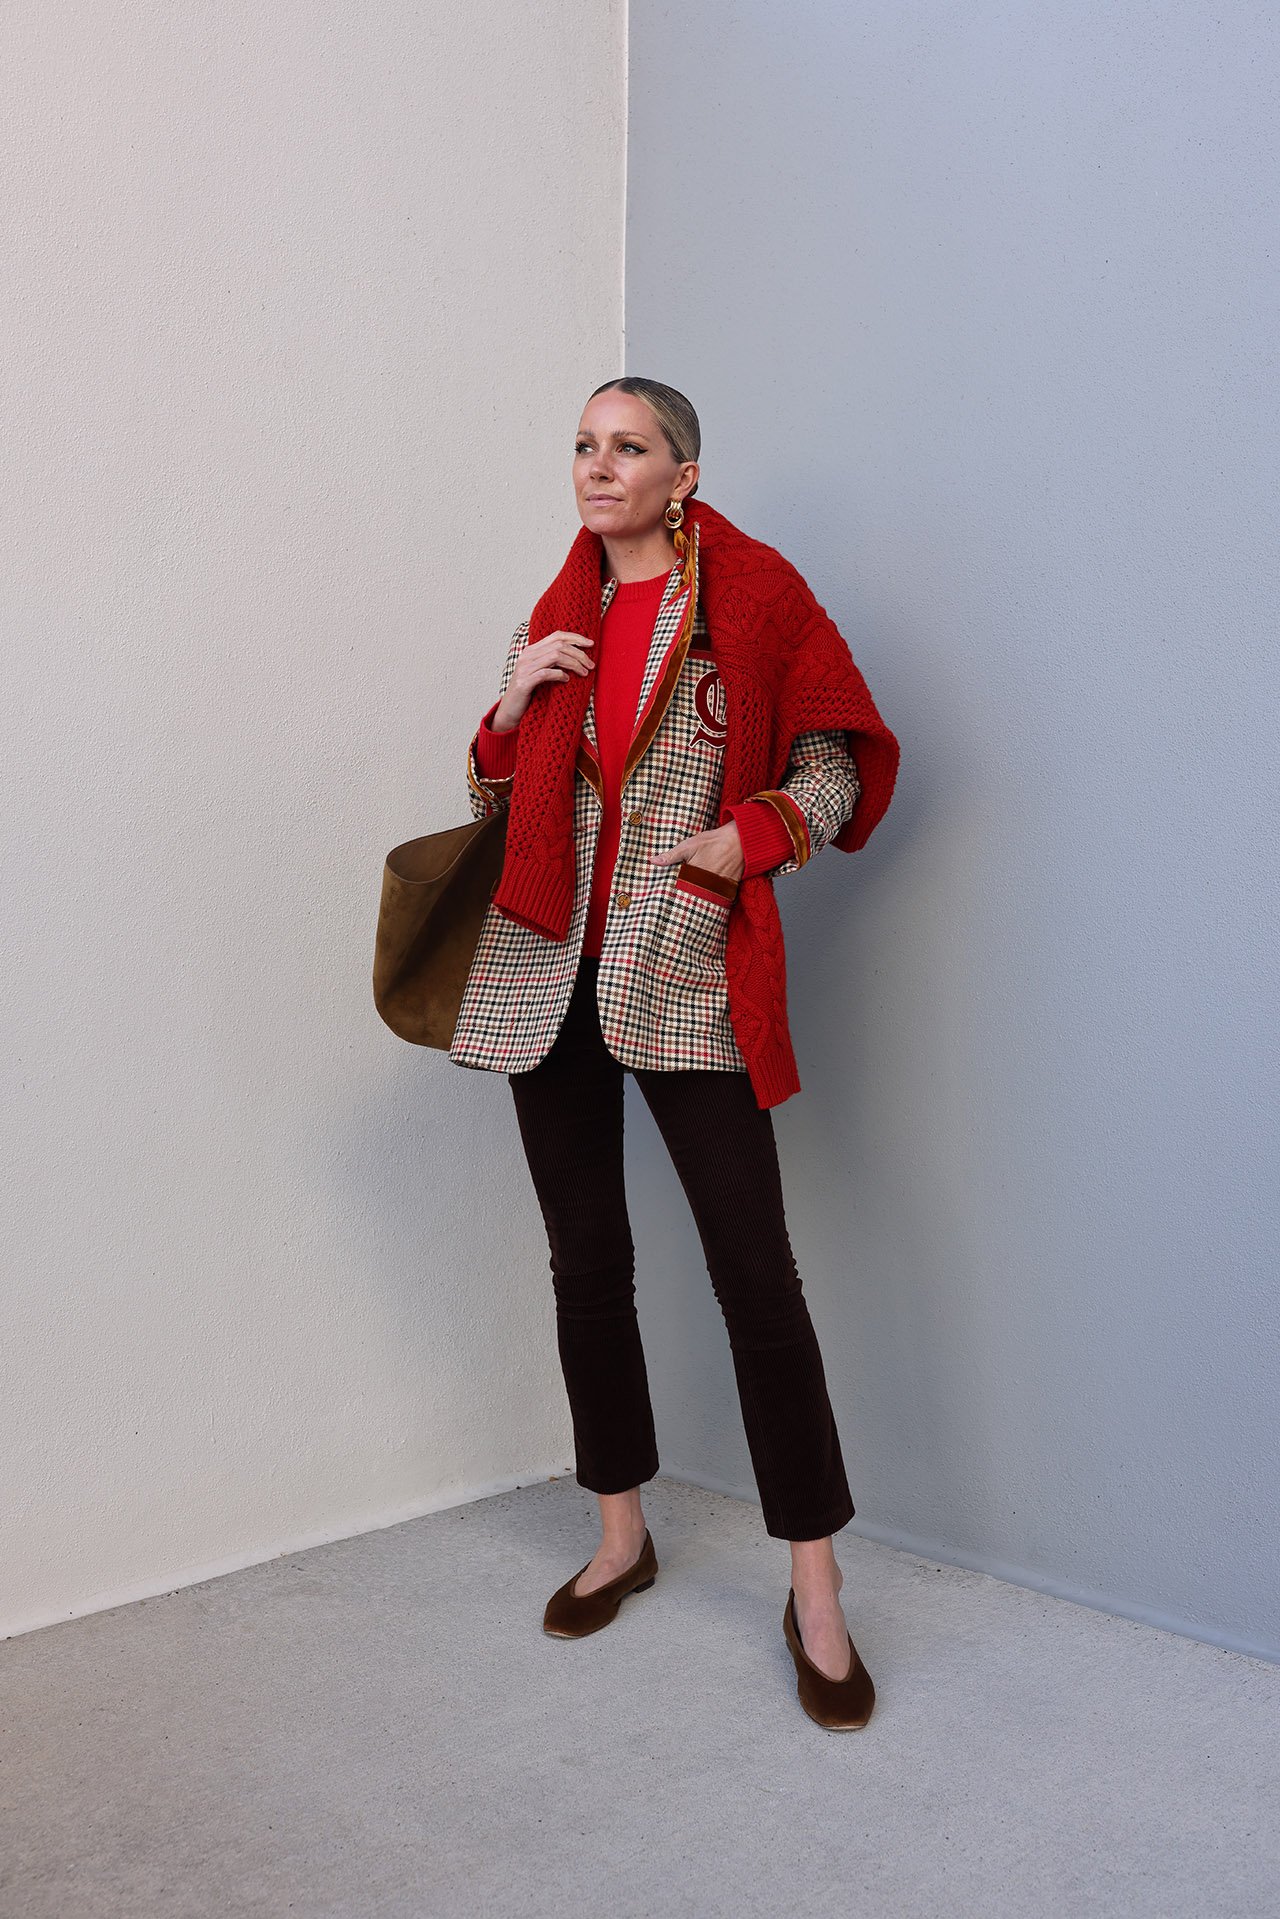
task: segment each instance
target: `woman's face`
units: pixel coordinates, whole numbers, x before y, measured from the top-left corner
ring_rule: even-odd
[[[594,396],[583,412],[576,437],[573,476],[578,507],[584,526],[604,537],[627,539],[647,536],[660,526],[669,500],[683,497],[698,478],[697,462],[677,462],[655,415],[645,400],[614,388]]]

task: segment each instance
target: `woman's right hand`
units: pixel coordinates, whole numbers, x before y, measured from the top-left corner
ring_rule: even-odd
[[[584,676],[593,669],[592,642],[583,635],[557,630],[535,644],[525,646],[519,654],[507,689],[498,705],[490,725],[494,732],[510,731],[518,727],[534,693],[542,683],[566,680],[572,671]]]

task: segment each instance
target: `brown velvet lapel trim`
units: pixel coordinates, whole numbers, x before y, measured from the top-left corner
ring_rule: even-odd
[[[632,736],[621,777],[620,791],[625,785],[656,734],[670,702],[691,643],[695,623],[697,599],[697,528],[689,539],[677,538],[678,547],[683,546],[685,565],[675,590],[688,595],[680,625],[671,643]],[[575,770],[581,773],[603,807],[603,779],[594,737],[594,688],[590,697],[575,760]],[[615,591],[615,581],[607,582],[602,598],[602,621]]]
[[[697,526],[691,535],[677,537],[678,548],[683,544],[685,563],[679,590],[687,596],[680,627],[672,642],[636,728],[625,761],[621,782],[623,788],[658,730],[671,699],[692,640],[696,616],[698,583],[697,578]]]
[[[594,685],[589,696],[574,767],[586,780],[603,809],[603,782],[595,736]],[[616,582],[610,579],[603,585],[601,603],[601,623],[616,591]]]
[[[596,750],[593,744],[584,736],[580,741],[576,758],[576,770],[581,773],[591,787],[603,808],[603,786],[602,775]]]

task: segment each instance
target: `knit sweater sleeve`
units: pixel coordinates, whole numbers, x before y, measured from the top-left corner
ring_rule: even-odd
[[[861,789],[857,767],[844,730],[812,729],[797,735],[792,742],[785,774],[779,787],[748,796],[751,801],[769,804],[788,833],[789,853],[769,870],[772,878],[796,871],[834,839],[853,812]]]
[[[851,809],[835,832],[822,839],[852,853],[864,845],[890,803],[899,768],[899,742],[879,712],[846,640],[796,570],[785,562],[791,589],[787,609],[791,638],[781,685],[775,695],[775,722],[778,736],[792,743],[792,754],[805,741],[808,754],[816,730],[840,729],[841,755],[850,763],[851,773],[843,772],[830,760],[836,785],[847,784],[852,794]],[[806,776],[796,796],[814,823],[810,800],[814,788]],[[789,770],[783,786],[790,786]]]
[[[501,677],[498,698],[489,709],[468,744],[467,761],[468,798],[473,818],[481,819],[509,805],[514,775],[518,729],[509,733],[495,734],[489,724],[510,683],[519,654],[528,639],[530,621],[524,620],[516,629],[509,643]]]
[[[744,855],[743,878],[755,876],[769,871],[793,856],[793,843],[790,831],[777,810],[765,800],[749,799],[729,806],[725,810],[737,825]]]
[[[495,701],[481,721],[476,736],[476,755],[479,772],[487,779],[502,779],[514,774],[518,729],[499,732],[493,730],[492,723],[499,702]]]

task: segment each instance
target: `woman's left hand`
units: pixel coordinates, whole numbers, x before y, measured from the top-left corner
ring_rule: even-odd
[[[719,827],[691,836],[655,856],[653,864],[669,864],[686,860],[734,880],[741,878],[745,865],[745,858],[740,835],[735,821],[731,819]]]

